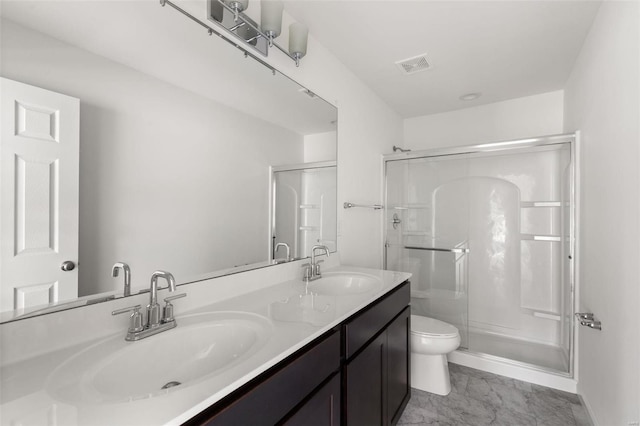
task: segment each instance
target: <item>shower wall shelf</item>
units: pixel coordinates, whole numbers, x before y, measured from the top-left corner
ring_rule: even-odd
[[[319,209],[320,207],[319,205],[309,204],[303,204],[298,207],[301,209]]]
[[[408,230],[408,231],[401,232],[403,236],[431,236],[431,233],[428,231],[412,231]]]
[[[523,201],[519,204],[521,204],[521,208],[525,208],[546,207],[561,207],[563,206],[563,202],[559,201]],[[564,207],[568,207],[568,203],[564,203]]]
[[[389,208],[397,210],[401,210],[422,209],[431,209],[431,205],[427,204],[404,204],[400,205],[393,205],[389,207]]]
[[[539,235],[521,234],[521,240],[536,241],[557,242],[561,242],[563,237],[559,236],[547,235]]]
[[[559,314],[548,312],[537,311],[533,311],[532,314],[534,317],[543,318],[560,322],[562,318]]]

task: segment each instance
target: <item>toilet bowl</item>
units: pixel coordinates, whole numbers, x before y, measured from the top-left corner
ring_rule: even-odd
[[[447,359],[446,355],[459,347],[461,341],[458,329],[452,325],[435,319],[416,315],[411,315],[410,347],[411,353],[411,386],[418,389],[440,395],[450,394],[451,388]]]

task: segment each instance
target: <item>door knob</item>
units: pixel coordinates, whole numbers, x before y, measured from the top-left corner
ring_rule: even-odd
[[[74,270],[76,265],[75,264],[73,261],[64,261],[61,266],[62,271],[66,271],[65,272]]]

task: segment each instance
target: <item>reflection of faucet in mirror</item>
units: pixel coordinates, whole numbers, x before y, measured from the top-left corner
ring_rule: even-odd
[[[0,51],[13,53],[2,62],[3,76],[20,76],[33,87],[80,99],[79,105],[92,100],[91,113],[78,116],[82,135],[78,148],[83,153],[104,145],[110,147],[105,156],[81,155],[74,167],[79,169],[79,192],[74,201],[83,225],[63,210],[48,210],[75,227],[73,239],[80,241],[84,266],[60,277],[74,282],[61,294],[29,293],[29,306],[0,313],[0,322],[16,320],[20,315],[47,307],[46,313],[55,311],[53,304],[65,304],[76,298],[83,307],[87,296],[98,302],[105,293],[123,296],[123,270],[118,269],[118,278],[109,277],[105,268],[117,262],[135,262],[137,278],[149,278],[155,269],[144,268],[156,259],[169,258],[182,269],[176,285],[274,265],[269,231],[275,227],[267,220],[270,208],[266,170],[275,165],[296,166],[304,181],[290,182],[295,194],[284,189],[273,192],[286,200],[304,195],[286,216],[277,215],[277,235],[290,244],[290,258],[307,257],[312,244],[324,244],[336,251],[336,107],[319,97],[300,96],[301,91],[310,92],[282,73],[271,74],[271,66],[227,54],[224,60],[199,61],[195,68],[178,75],[173,70],[155,67],[155,59],[180,58],[183,51],[177,43],[162,43],[165,48],[131,59],[109,35],[108,15],[55,0],[35,9],[24,2],[12,2],[12,7],[2,8]],[[188,203],[166,203],[159,210],[155,203],[141,203],[133,210],[115,202],[111,185],[92,185],[104,176],[118,176],[118,181],[137,183],[118,187],[118,199],[189,199]],[[217,79],[239,78],[249,84],[244,88],[251,96],[238,98],[236,91],[215,90],[194,94],[193,87],[207,85],[210,66],[215,67]],[[103,6],[111,13],[132,18],[121,26],[123,31],[135,32],[135,22],[146,22],[147,9],[127,0]],[[150,216],[172,239],[172,244],[155,247],[152,251],[138,241],[154,241],[157,226],[148,226]],[[210,126],[217,127],[216,139],[245,141],[241,144],[225,144],[225,155],[211,157]],[[179,29],[166,27],[160,19],[149,23],[164,40],[174,40]],[[158,163],[172,164],[172,185],[166,185],[155,170]],[[178,121],[188,135],[189,147],[175,143],[173,132]],[[203,181],[226,183],[208,189],[208,197],[190,197]],[[194,238],[217,254],[201,263]],[[306,154],[298,147],[309,137],[324,148]],[[191,35],[199,57],[209,57],[210,45],[197,43],[200,35]],[[143,108],[158,98],[172,98],[171,108]],[[180,2],[203,16],[208,2]],[[217,220],[175,221],[184,214]],[[46,52],[65,50],[65,61],[58,61]],[[128,41],[134,49],[145,49],[144,42],[133,37]],[[77,37],[62,36],[58,29],[74,27]],[[150,286],[131,282],[131,296]],[[138,167],[127,167],[118,159],[119,152],[127,152],[127,161]],[[89,22],[93,19],[101,25],[78,28],[73,22]],[[214,200],[225,199],[235,208],[223,209]],[[33,185],[47,185],[48,174],[43,173]],[[105,86],[100,75],[111,75],[114,85]],[[255,104],[267,100],[271,108],[255,110]],[[115,43],[98,62],[97,58],[105,52],[104,40]],[[227,179],[237,170],[242,170],[242,179]],[[248,156],[246,152],[266,152],[270,155]],[[189,152],[190,161],[174,161]],[[150,132],[152,137],[140,139],[135,136]],[[0,201],[1,209],[9,208],[3,197]],[[77,254],[69,254],[63,259],[77,259]],[[296,120],[290,120],[290,111],[296,111]],[[45,259],[33,267],[45,268]],[[29,43],[37,38],[39,50]],[[285,251],[279,251],[276,256],[283,260]],[[227,43],[221,42],[219,47],[222,53]],[[51,269],[58,275],[58,262]],[[139,120],[126,119],[135,113]],[[94,232],[106,237],[94,239]],[[318,180],[323,187],[314,191]],[[101,68],[84,67],[89,63]],[[322,196],[322,205],[314,196]],[[119,102],[113,102],[115,92]]]
[[[316,250],[323,251],[327,257],[330,255],[328,247],[324,245],[314,245],[311,250],[311,264],[306,264],[302,266],[306,268],[305,269],[303,275],[303,281],[307,282],[316,280],[321,278],[321,273],[320,264],[323,260],[316,261]]]
[[[277,253],[277,252],[280,247],[284,247],[286,250],[285,256],[284,260],[273,259],[277,262],[275,263],[284,262],[288,262],[291,260],[290,253],[290,247],[287,243],[281,242],[282,243],[277,243],[274,250],[274,254]]]
[[[174,292],[176,288],[175,280],[172,274],[164,271],[156,271],[152,274],[150,286],[150,301],[147,307],[147,318],[146,325],[143,326],[143,316],[140,312],[141,305],[138,305],[113,311],[112,315],[131,312],[129,329],[125,340],[130,341],[136,341],[175,327],[177,326],[174,316],[172,301],[187,295],[184,293],[164,298],[165,303],[162,318],[160,316],[161,308],[157,301],[157,295],[158,287],[157,282],[159,277],[166,279],[169,284],[169,291]]]
[[[119,275],[119,270],[122,269],[124,273],[124,296],[129,296],[131,293],[131,271],[129,265],[123,262],[116,262],[112,268],[112,277],[117,278]]]

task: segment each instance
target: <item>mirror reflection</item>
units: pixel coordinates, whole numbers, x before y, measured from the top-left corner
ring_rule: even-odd
[[[337,198],[336,189],[336,162],[310,163],[294,166],[283,166],[274,168],[273,173],[274,226],[272,239],[275,259],[282,260],[301,258],[311,256],[312,247],[316,245],[324,245],[331,251],[335,251],[337,242],[336,203]]]
[[[209,37],[191,21],[152,2],[37,2],[3,1],[1,10],[2,142],[1,278],[2,321],[32,311],[47,312],[49,305],[81,298],[77,305],[123,295],[128,275],[131,294],[147,288],[150,276],[157,268],[171,272],[179,284],[274,264],[276,242],[288,242],[293,249],[291,257],[307,257],[309,243],[321,241],[335,251],[336,218],[335,177],[337,108],[286,77],[249,58],[223,41]],[[290,216],[275,213],[272,173],[285,173],[297,168],[300,203]],[[277,229],[298,235],[290,241],[278,241]],[[188,2],[206,17],[206,2]],[[320,162],[323,167],[300,166]]]

